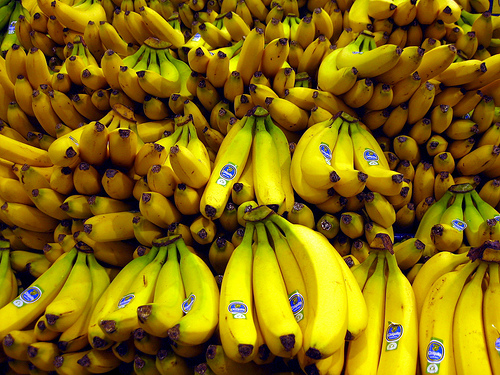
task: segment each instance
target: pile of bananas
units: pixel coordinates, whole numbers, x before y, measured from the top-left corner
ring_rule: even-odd
[[[0,3],[0,285],[0,337],[3,341],[0,371],[24,374],[58,373],[217,374],[414,374],[419,365],[424,373],[499,372],[497,328],[500,197],[500,18],[487,0],[25,0]],[[482,343],[475,358],[471,342]]]
[[[497,256],[498,242],[487,241],[470,253],[468,257],[466,253],[455,254],[447,251],[437,253],[423,265],[413,281],[413,289],[416,301],[416,312],[419,322],[419,358],[422,373],[471,373],[477,370],[492,374],[498,371],[500,363],[496,357],[497,353],[491,343],[497,339],[498,333],[495,327],[498,323],[498,315],[493,311],[498,305],[498,269]],[[466,359],[473,352],[477,353],[477,357]]]

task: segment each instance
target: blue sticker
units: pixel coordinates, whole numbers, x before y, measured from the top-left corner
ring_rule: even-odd
[[[228,306],[228,311],[233,314],[245,314],[248,312],[248,308],[246,304],[244,302],[240,301],[232,301]]]
[[[297,314],[301,312],[303,310],[304,306],[304,298],[298,291],[294,291],[289,297],[289,300],[290,304],[293,314]]]
[[[319,147],[319,150],[321,154],[322,154],[324,158],[326,163],[329,165],[331,164],[332,154],[332,152],[328,144],[324,143],[321,143]]]
[[[15,20],[11,22],[8,27],[7,34],[15,34],[15,28],[17,21],[16,22]]]
[[[132,294],[128,294],[122,297],[118,303],[118,309],[124,308],[126,306],[135,298],[135,294],[131,293]]]
[[[403,333],[403,327],[401,324],[393,323],[391,322],[388,327],[386,333],[386,341],[390,342],[395,341],[397,341],[402,337]]]
[[[500,355],[500,337],[496,339],[495,344],[495,348],[499,353]]]
[[[42,290],[39,287],[35,286],[31,286],[33,287],[29,287],[21,293],[20,298],[23,302],[28,304],[33,303],[40,299],[40,298],[42,294]]]
[[[224,166],[223,166],[220,172],[220,177],[226,180],[231,180],[236,177],[237,171],[237,166],[231,163],[228,163]]]
[[[185,314],[187,314],[192,308],[196,299],[196,297],[194,294],[190,294],[183,302],[181,306],[182,309]]]
[[[452,227],[458,230],[459,231],[463,231],[467,226],[467,225],[464,221],[457,219],[453,219],[451,223]]]
[[[228,311],[232,314],[234,319],[246,319],[246,313],[248,312],[248,308],[246,304],[244,302],[240,301],[231,301],[229,305],[228,306]]]
[[[438,363],[442,362],[445,356],[445,349],[443,343],[437,340],[431,340],[427,348],[427,361],[433,363]]]
[[[379,163],[379,157],[377,153],[373,150],[368,148],[365,148],[365,150],[363,154],[363,158],[367,161],[369,165],[378,165]]]

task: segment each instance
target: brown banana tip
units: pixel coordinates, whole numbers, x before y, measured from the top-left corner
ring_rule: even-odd
[[[304,367],[304,370],[307,375],[320,375],[320,372],[315,363],[312,364],[308,365]]]
[[[245,344],[239,344],[238,347],[238,352],[241,356],[242,358],[246,358],[252,354],[253,350],[253,345]]]
[[[287,352],[292,350],[294,348],[295,344],[295,335],[293,334],[290,334],[286,335],[280,336],[280,341],[283,347]]]
[[[63,365],[64,361],[64,357],[61,355],[57,355],[59,356],[54,357],[53,363],[55,368],[59,368]],[[59,349],[62,350],[66,350],[64,349]]]
[[[179,339],[180,335],[180,326],[181,325],[177,324],[175,326],[169,329],[168,329],[167,333],[169,338],[174,341],[176,341]]]
[[[322,358],[322,354],[321,353],[318,349],[313,348],[309,348],[305,353],[307,357],[318,360]]]

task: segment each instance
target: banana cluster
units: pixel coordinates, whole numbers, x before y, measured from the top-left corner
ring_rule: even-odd
[[[9,303],[0,309],[0,314],[7,316],[15,311],[21,319],[5,320],[1,332],[4,353],[9,357],[9,366],[16,372],[21,372],[23,368],[33,367],[41,371],[55,371],[60,374],[81,373],[106,373],[116,368],[124,361],[140,368],[152,360],[152,368],[171,368],[178,366],[177,370],[188,371],[184,358],[196,355],[203,349],[202,344],[211,337],[217,325],[219,293],[215,279],[204,261],[177,235],[159,239],[150,250],[130,262],[111,279],[106,269],[98,263],[90,246],[81,242],[62,255],[31,285],[19,294],[15,292]],[[161,338],[171,343],[167,349]],[[170,363],[173,358],[178,364]]]
[[[66,353],[73,353],[71,363],[64,363],[64,371],[86,367],[92,372],[110,371],[121,363],[109,353],[94,353],[88,348],[87,330],[86,326],[94,305],[109,285],[110,279],[104,267],[99,264],[93,254],[74,247],[62,255],[30,285],[0,310],[6,317],[14,313],[20,318],[13,320],[5,319],[1,329],[3,352],[13,361],[9,366],[17,373],[29,368],[35,368],[41,371],[54,371],[63,364],[62,358],[58,363],[55,359]]]
[[[429,257],[443,251],[459,253],[467,253],[471,247],[476,248],[489,241],[498,241],[497,228],[498,211],[485,201],[481,197],[477,191],[467,184],[454,185],[436,202],[431,205],[424,214],[413,238],[405,240],[394,245],[394,250],[400,269],[410,269],[417,265],[422,256]]]
[[[257,106],[248,112],[243,119],[234,124],[222,141],[213,165],[213,171],[201,197],[200,206],[200,211],[207,219],[214,220],[221,217],[230,198],[233,203],[239,206],[246,202],[255,200],[257,205],[267,205],[277,212],[290,211],[295,202],[294,193],[290,179],[290,171],[291,157],[288,142],[284,133],[272,120],[269,112],[262,107]]]
[[[348,342],[346,353],[346,372],[356,374],[368,373],[383,374],[393,371],[403,374],[413,374],[417,369],[417,362],[419,342],[419,330],[415,294],[409,281],[399,268],[395,255],[386,250],[372,251],[363,262],[351,268],[353,274],[363,294],[368,310],[368,323],[366,328],[359,336]]]
[[[307,373],[326,372],[330,367],[334,372],[342,370],[344,363],[344,343],[346,334],[356,337],[361,336],[368,322],[368,313],[359,287],[348,266],[323,235],[305,226],[291,223],[264,205],[250,210],[242,216],[247,221],[242,241],[233,251],[222,280],[219,313],[219,331],[224,352],[232,361],[248,366],[250,362],[267,363],[275,357],[292,358],[296,356],[302,369]],[[332,272],[323,272],[325,266]],[[324,248],[331,251],[319,251]]]
[[[498,263],[488,256],[489,250],[496,249],[496,244],[487,242],[474,252],[455,254],[448,252],[442,252],[433,257],[420,268],[413,282],[419,325],[419,354],[421,373],[445,372],[460,373],[470,373],[477,370],[493,375],[500,368],[495,343],[499,333],[493,328],[497,323],[498,316],[492,312],[498,302]],[[464,359],[473,352],[477,355],[472,359]]]

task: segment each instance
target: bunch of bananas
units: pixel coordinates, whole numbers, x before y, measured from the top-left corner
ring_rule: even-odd
[[[5,312],[31,310],[32,318],[4,319],[14,326],[4,333],[5,368],[17,373],[55,371],[61,374],[114,371],[119,366],[136,373],[263,374],[279,371],[313,374],[384,373],[391,364],[399,374],[416,370],[411,290],[394,263],[427,292],[435,279],[424,270],[436,258],[462,259],[488,244],[484,260],[495,260],[500,204],[500,18],[486,0],[248,0],[244,1],[84,0],[27,0],[0,3],[2,38],[0,64],[0,228],[1,268],[5,270]],[[477,284],[494,285],[495,265],[492,261],[471,280]],[[54,295],[45,305],[25,302],[34,287]],[[398,323],[406,330],[396,347],[385,339],[398,334]],[[387,316],[399,302],[406,305],[400,316]],[[427,367],[421,357],[422,373],[435,372],[436,367]],[[93,282],[96,273],[104,275],[98,284]],[[78,287],[70,280],[88,280]],[[62,313],[78,302],[72,314]],[[398,348],[408,345],[405,356]]]
[[[227,265],[222,282],[219,315],[219,330],[223,349],[228,358],[245,366],[251,361],[264,363],[276,356],[290,359],[296,356],[302,369],[308,373],[315,373],[320,366],[324,372],[332,366],[332,371],[342,370],[344,358],[344,341],[347,331],[353,338],[361,335],[368,323],[368,315],[361,291],[347,265],[331,246],[326,238],[317,232],[304,226],[291,223],[266,206],[260,206],[245,213],[243,217],[246,221],[245,232],[241,243],[235,248]],[[324,272],[325,267],[333,272]],[[330,251],[320,251],[325,248]]]
[[[497,253],[498,242],[488,241],[468,253],[456,254],[448,252],[440,252],[421,267],[413,282],[419,325],[419,358],[422,373],[444,372],[459,373],[469,373],[477,370],[492,374],[497,372],[500,364],[495,346],[498,334],[495,328],[499,316],[493,312],[498,302],[498,265],[496,256],[492,257],[492,253]],[[465,359],[473,352],[477,353],[473,359]],[[488,278],[487,287],[483,286]]]
[[[213,172],[201,197],[200,210],[205,217],[212,220],[220,218],[230,198],[234,204],[241,205],[246,202],[255,200],[257,205],[266,205],[281,213],[285,211],[290,212],[295,201],[293,188],[290,181],[291,159],[288,142],[282,130],[274,124],[268,111],[262,107],[256,106],[246,114],[244,118],[232,126],[222,141],[213,165]]]
[[[430,257],[442,251],[465,253],[472,247],[478,247],[488,241],[499,241],[497,222],[499,215],[498,211],[481,198],[477,191],[473,189],[471,185],[466,183],[461,185],[454,185],[435,203],[426,211],[413,238],[395,244],[394,249],[398,263],[402,269],[408,269],[416,265],[422,256]]]
[[[419,335],[416,299],[410,282],[399,268],[395,256],[386,250],[372,251],[369,256],[361,263],[351,268],[353,274],[364,296],[368,310],[368,323],[366,328],[359,336],[348,342],[346,357],[346,372],[354,374],[370,373],[379,374],[385,374],[395,369],[399,373],[413,374],[417,370],[418,344]]]

